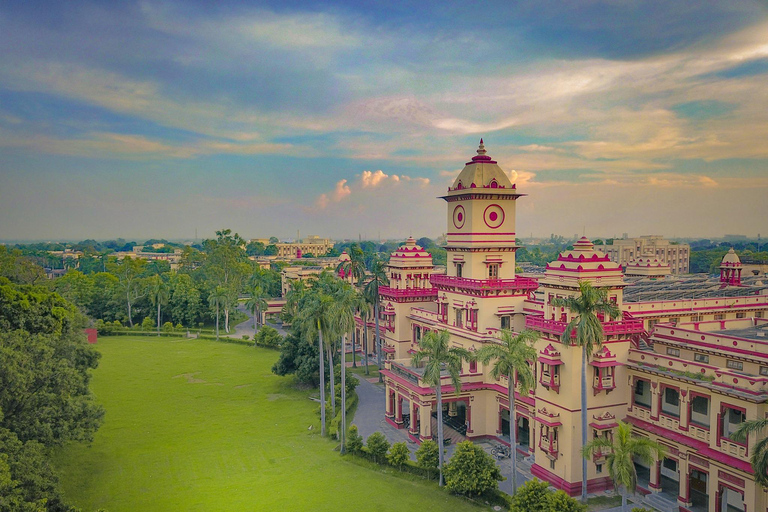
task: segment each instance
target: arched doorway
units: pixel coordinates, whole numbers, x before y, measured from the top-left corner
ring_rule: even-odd
[[[521,449],[523,449],[527,452],[530,448],[530,423],[528,418],[524,416],[519,416],[517,423],[518,427],[517,434],[517,441]]]

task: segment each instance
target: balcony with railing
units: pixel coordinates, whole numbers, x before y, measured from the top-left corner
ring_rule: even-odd
[[[379,293],[381,297],[389,297],[397,299],[400,298],[411,298],[416,299],[420,298],[427,299],[433,299],[437,297],[437,288],[409,288],[403,289],[393,288],[386,286],[379,286]]]
[[[438,274],[430,276],[431,283],[435,286],[449,287],[480,291],[522,290],[526,292],[534,290],[538,287],[538,281],[535,279],[518,277],[513,279],[474,279]]]
[[[609,336],[628,335],[642,333],[644,330],[642,320],[630,319],[620,320],[602,322],[604,335]],[[541,315],[532,316],[526,316],[526,328],[537,330],[541,332],[552,334],[559,336],[565,333],[568,322],[547,319]]]
[[[544,451],[547,457],[556,458],[558,457],[558,441],[553,432],[541,436],[539,442],[539,448]]]

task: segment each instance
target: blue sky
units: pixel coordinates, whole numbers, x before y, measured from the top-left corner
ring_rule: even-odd
[[[646,2],[630,1],[441,2],[349,2],[19,2],[0,5],[0,239],[166,238],[205,237],[226,226],[248,237],[295,236],[296,230],[334,237],[436,236],[445,230],[445,204],[438,199],[484,137],[488,151],[528,195],[518,203],[517,233],[527,235],[586,233],[593,238],[625,233],[694,236],[768,233],[768,12],[763,2]]]

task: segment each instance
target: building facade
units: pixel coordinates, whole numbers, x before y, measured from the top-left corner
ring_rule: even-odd
[[[464,362],[461,375],[462,387],[457,393],[446,375],[441,384],[445,420],[450,435],[509,443],[510,428],[516,429],[518,447],[532,464],[531,473],[574,495],[579,493],[584,477],[591,492],[612,487],[603,456],[597,456],[588,463],[588,475],[581,475],[581,416],[586,413],[590,437],[611,436],[619,420],[631,422],[636,434],[659,439],[667,435],[670,456],[647,469],[645,492],[664,492],[673,486],[660,486],[662,474],[682,470],[675,498],[683,509],[715,510],[714,506],[743,503],[741,510],[765,510],[765,493],[756,491],[747,458],[754,439],[739,449],[716,429],[729,433],[740,420],[764,417],[763,370],[768,380],[768,345],[749,342],[749,364],[742,353],[746,342],[715,333],[737,322],[761,322],[768,309],[768,294],[646,302],[624,302],[626,283],[621,266],[584,237],[548,265],[540,280],[515,275],[515,203],[524,196],[486,152],[482,140],[476,156],[468,162],[442,199],[447,202],[447,273],[435,274],[430,255],[410,239],[391,255],[388,272],[391,285],[382,289],[379,320],[385,358],[385,419],[419,442],[436,435],[436,391],[422,381],[422,369],[410,364],[421,337],[430,330],[448,330],[452,345],[474,352],[489,343],[496,343],[502,328],[518,332],[526,328],[538,331],[535,389],[526,395],[516,392],[512,405],[507,400],[507,376],[492,379],[489,367],[477,362]],[[578,295],[579,281],[589,281],[621,309],[621,318],[600,318],[606,338],[601,348],[589,357],[587,411],[580,409],[582,350],[562,341],[566,325],[573,317],[571,312],[553,304],[554,299]],[[679,376],[670,372],[651,375],[649,364],[688,371],[696,357],[682,350],[676,360],[670,360],[663,331],[678,337],[682,326],[702,338],[722,340],[705,343],[711,352],[732,350],[734,356],[713,356],[697,370],[712,381],[679,384]],[[667,423],[658,399],[665,390],[677,386],[684,411],[695,392],[712,398],[708,414],[711,431],[701,440],[688,419]],[[366,352],[375,353],[373,319],[358,321],[357,337]],[[636,408],[635,394],[644,392],[648,381],[651,404],[648,415]],[[705,482],[707,506],[688,488],[701,489]],[[752,371],[750,378],[733,376],[733,371]],[[733,357],[744,363],[740,370],[728,362]],[[704,410],[697,399],[696,414]],[[675,402],[670,390],[669,403]]]
[[[656,259],[660,262],[668,265],[672,274],[681,274],[688,273],[690,268],[690,246],[686,244],[677,244],[656,235],[648,235],[637,238],[619,239],[613,240],[613,244],[600,247],[610,260],[625,266],[640,258],[649,259]]]

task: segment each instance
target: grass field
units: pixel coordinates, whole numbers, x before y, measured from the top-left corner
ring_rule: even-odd
[[[308,400],[309,392],[295,389],[290,378],[276,377],[269,371],[277,355],[275,351],[203,340],[123,336],[100,338],[97,346],[103,357],[92,382],[93,391],[108,413],[92,445],[68,445],[57,454],[56,464],[60,471],[63,490],[70,501],[87,511],[103,507],[109,511],[233,511],[274,510],[446,511],[481,510],[476,506],[448,495],[433,482],[401,478],[370,469],[339,456],[332,442],[320,437],[315,402]]]

